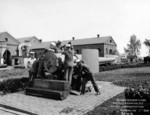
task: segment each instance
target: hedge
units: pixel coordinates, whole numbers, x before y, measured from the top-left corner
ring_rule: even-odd
[[[128,68],[132,68],[145,67],[149,67],[150,65],[150,64],[146,64],[142,63],[140,64],[121,64],[115,65],[103,66],[99,66],[99,72],[112,70],[119,69]]]
[[[143,86],[139,86],[139,88],[130,87],[125,90],[125,96],[126,108],[128,112],[126,113],[132,113],[134,115],[149,115],[150,113],[150,87],[146,87],[149,85],[145,86],[145,85]]]
[[[4,93],[4,94],[8,93],[12,93],[17,92],[23,90],[27,87],[28,81],[29,79],[27,77],[23,77],[21,78],[13,78],[1,81],[0,84],[0,91]]]

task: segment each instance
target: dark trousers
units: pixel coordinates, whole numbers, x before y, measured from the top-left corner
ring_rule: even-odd
[[[29,87],[33,86],[34,82],[34,80],[37,76],[37,72],[34,72],[29,70],[29,82],[28,86],[31,86]]]
[[[65,66],[64,71],[64,80],[69,81],[70,86],[72,82],[72,81],[73,67],[69,66]]]
[[[95,81],[94,75],[91,73],[87,73],[89,74],[84,75],[82,82],[82,86],[81,93],[83,93],[84,95],[85,91],[86,85],[88,81],[92,81],[91,82],[94,88],[95,92],[100,92],[98,87]]]
[[[44,59],[41,58],[39,61],[38,73],[38,77],[41,79],[46,77],[44,70]]]
[[[80,77],[77,75],[73,75],[72,79],[72,83],[71,86],[73,90],[80,91],[81,87],[81,77]]]

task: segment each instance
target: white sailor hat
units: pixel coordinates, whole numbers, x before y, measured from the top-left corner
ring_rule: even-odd
[[[82,61],[80,59],[76,59],[75,62],[76,63],[78,63]]]
[[[70,44],[66,44],[65,47],[71,47],[71,45]]]
[[[57,43],[53,42],[49,44],[52,46],[56,46],[56,44]]]

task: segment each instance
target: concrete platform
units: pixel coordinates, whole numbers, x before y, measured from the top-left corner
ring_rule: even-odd
[[[70,95],[66,100],[60,101],[38,97],[33,96],[29,96],[21,93],[16,93],[10,94],[3,96],[0,97],[0,107],[6,108],[11,110],[15,110],[16,112],[20,112],[23,114],[27,114],[27,115],[31,114],[36,115],[82,115],[93,109],[97,106],[101,104],[105,101],[111,98],[124,91],[124,89],[125,88],[116,86],[109,82],[97,82],[101,87],[100,92],[101,90],[101,95],[96,96],[94,91],[87,93],[84,95],[77,96],[75,95]]]

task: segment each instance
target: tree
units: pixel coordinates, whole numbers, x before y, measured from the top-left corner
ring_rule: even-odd
[[[119,53],[117,49],[114,49],[112,53],[114,55],[119,55]]]
[[[150,40],[146,39],[145,38],[144,44],[148,47],[149,51],[149,55],[150,53]]]
[[[140,40],[137,39],[135,35],[132,35],[130,38],[130,40],[128,44],[127,43],[127,48],[124,48],[125,53],[127,53],[129,55],[136,55],[136,56],[140,54],[141,43]]]

